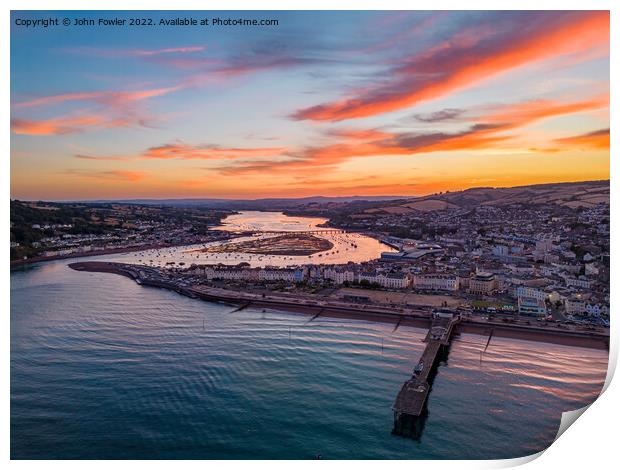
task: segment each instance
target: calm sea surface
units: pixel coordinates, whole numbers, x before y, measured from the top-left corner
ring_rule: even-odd
[[[423,350],[424,330],[378,323],[323,318],[251,309],[234,312],[232,307],[189,299],[168,291],[139,286],[131,280],[111,274],[75,272],[67,267],[68,261],[56,261],[12,271],[11,278],[11,458],[221,458],[326,459],[365,458],[409,459],[430,458],[508,458],[530,454],[547,447],[554,437],[563,411],[579,408],[593,401],[600,391],[606,372],[607,352],[495,338],[481,359],[486,337],[464,334],[454,340],[447,363],[440,365],[428,404],[429,414],[419,441],[392,435],[392,402]]]

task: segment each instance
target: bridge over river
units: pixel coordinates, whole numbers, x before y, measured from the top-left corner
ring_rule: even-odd
[[[288,234],[305,234],[314,235],[319,234],[317,235],[332,234],[346,234],[351,233],[345,230],[339,229],[316,229],[318,230],[294,231],[287,231],[281,230],[277,231],[261,230],[260,233],[271,234],[283,235]]]

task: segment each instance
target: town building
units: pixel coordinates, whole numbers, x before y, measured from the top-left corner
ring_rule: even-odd
[[[469,284],[469,293],[473,294],[482,295],[490,295],[495,291],[497,287],[497,283],[495,278],[495,274],[491,273],[483,272],[477,272],[470,277]]]
[[[546,316],[546,306],[544,300],[539,299],[531,297],[518,297],[518,311],[519,315],[538,316]]]
[[[413,284],[416,289],[425,290],[454,291],[459,290],[459,279],[457,276],[440,273],[428,273],[426,274],[416,274],[413,279]]]

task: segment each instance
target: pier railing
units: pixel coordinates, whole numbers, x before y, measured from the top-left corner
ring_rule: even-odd
[[[412,377],[405,382],[399,391],[393,406],[395,430],[397,432],[404,427],[403,421],[414,420],[423,414],[431,386],[429,377],[437,365],[441,351],[448,348],[454,328],[460,321],[460,317],[456,314],[451,317],[445,316],[439,316],[435,317],[424,340],[426,347],[418,363],[414,369]]]

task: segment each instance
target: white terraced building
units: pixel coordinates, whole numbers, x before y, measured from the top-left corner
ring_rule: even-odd
[[[408,274],[398,273],[389,273],[385,274],[374,271],[369,272],[364,272],[360,273],[359,278],[360,282],[364,280],[368,281],[370,283],[375,283],[385,288],[403,289],[409,287],[411,283],[411,278]]]
[[[235,280],[257,280],[259,277],[259,271],[255,269],[251,269],[247,268],[243,269],[239,269],[231,270],[228,275],[228,279]],[[222,269],[221,273],[226,273],[226,271]]]
[[[587,289],[591,288],[590,287],[590,282],[587,280],[575,278],[572,278],[566,277],[565,280],[567,286],[571,287],[577,287]]]
[[[354,270],[346,268],[335,268],[329,267],[324,270],[323,275],[324,279],[333,281],[336,284],[340,285],[346,282],[355,282],[356,274]]]
[[[421,274],[415,275],[413,281],[415,288],[419,289],[430,290],[455,291],[459,289],[459,280],[457,276],[450,275],[446,274],[434,273],[432,274]]]
[[[518,311],[520,315],[542,316],[546,315],[546,306],[544,300],[537,299],[532,297],[518,297]]]
[[[383,275],[378,273],[375,271],[367,271],[365,272],[361,272],[359,275],[359,282],[366,281],[370,283],[374,283],[381,284],[381,281],[383,277]]]
[[[584,299],[578,294],[566,299],[565,300],[565,309],[567,314],[580,314],[586,312],[586,303]]]
[[[294,282],[294,270],[288,269],[267,268],[259,270],[259,280],[272,281],[287,281]]]
[[[390,273],[385,275],[380,283],[383,287],[388,288],[403,289],[408,287],[411,283],[411,279],[409,275],[401,273]]]
[[[205,275],[209,280],[213,279],[234,280],[258,280],[258,270],[247,268],[214,268],[209,266],[205,268]]]
[[[296,269],[268,267],[262,268],[238,267],[212,266],[207,265],[205,266],[192,266],[187,273],[198,275],[203,275],[209,280],[217,279],[228,280],[269,281],[276,281],[299,282],[304,280],[306,276],[306,270],[300,268]]]
[[[518,298],[532,298],[543,301],[549,296],[543,290],[532,287],[520,285],[515,290],[515,296]]]

